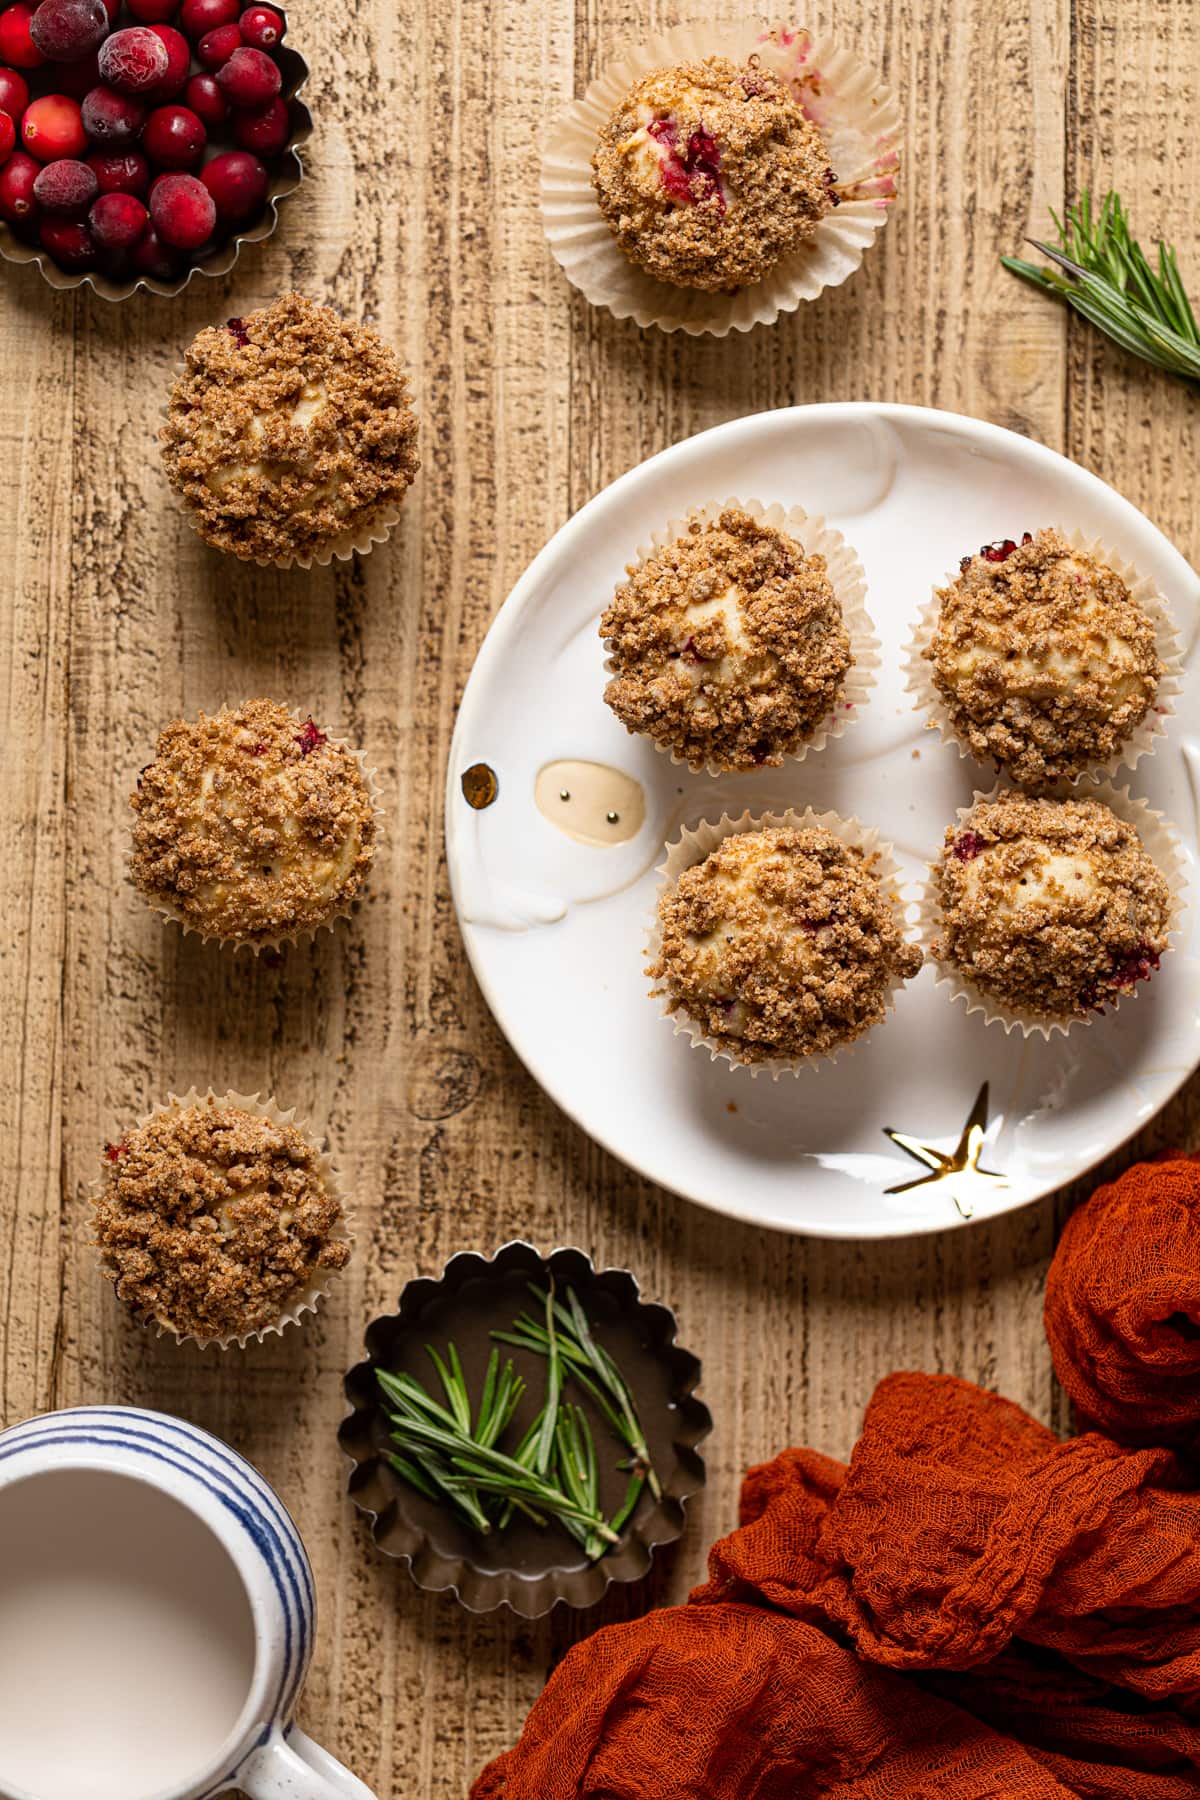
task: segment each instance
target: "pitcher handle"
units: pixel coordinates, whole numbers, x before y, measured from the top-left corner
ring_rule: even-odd
[[[292,1728],[285,1736],[276,1729],[265,1746],[256,1751],[239,1772],[238,1784],[252,1800],[377,1800],[376,1796],[355,1776],[297,1728]]]

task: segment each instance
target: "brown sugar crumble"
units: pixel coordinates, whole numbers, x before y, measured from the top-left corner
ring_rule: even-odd
[[[134,886],[151,902],[205,936],[256,946],[317,928],[345,912],[366,881],[374,855],[376,820],[368,787],[354,753],[279,703],[262,699],[194,721],[177,720],[161,732],[153,761],[143,769],[130,802],[135,815],[129,873]]]
[[[807,242],[837,202],[826,142],[781,80],[752,60],[743,66],[715,55],[703,61],[653,71],[636,84],[603,128],[593,158],[593,182],[603,216],[625,254],[651,277],[677,286],[728,292],[761,280],[779,261]]]
[[[202,330],[187,353],[185,369],[174,385],[162,437],[167,478],[189,506],[195,525],[207,542],[244,559],[282,560],[315,554],[349,533],[353,534],[400,501],[419,469],[417,421],[409,403],[408,384],[397,355],[372,331],[294,293],[227,325]]]
[[[1157,650],[1155,625],[1116,571],[1068,543],[1056,530],[1041,530],[1019,544],[1009,539],[965,560],[960,578],[939,592],[940,613],[933,639],[924,652],[955,733],[977,758],[993,760],[1023,786],[1036,789],[1108,761],[1122,748],[1153,704],[1164,669]]]
[[[1168,946],[1171,900],[1167,882],[1132,827],[1100,801],[1035,797],[1010,792],[974,806],[962,826],[947,829],[942,860],[933,871],[941,918],[933,953],[1008,1008],[1049,1020],[1084,1017],[1121,997],[1154,972]]]
[[[852,661],[849,637],[822,555],[806,555],[797,540],[732,508],[710,523],[692,520],[686,534],[627,570],[629,578],[603,613],[599,629],[611,657],[611,678],[604,693],[608,705],[630,732],[644,734],[698,771],[707,766],[730,773],[777,765],[802,746],[833,710]]]
[[[685,871],[659,901],[661,948],[647,972],[658,985],[653,993],[696,1022],[719,1048],[741,1063],[820,1056],[854,1040],[884,1018],[893,984],[914,976],[923,962],[920,950],[904,941],[896,908],[871,867],[872,860],[822,827],[775,828],[744,832],[725,839],[702,862]]]
[[[104,1158],[100,1191],[93,1202],[95,1235],[103,1268],[121,1298],[137,1315],[154,1319],[179,1334],[207,1341],[247,1335],[280,1323],[287,1309],[348,1261],[351,1250],[341,1203],[326,1186],[319,1152],[298,1129],[212,1098],[158,1114],[125,1136],[118,1159]]]

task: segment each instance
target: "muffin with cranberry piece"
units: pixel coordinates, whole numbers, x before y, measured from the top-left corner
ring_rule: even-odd
[[[328,1157],[286,1115],[230,1094],[221,1099],[211,1095],[172,1102],[105,1149],[100,1186],[93,1199],[94,1238],[103,1270],[133,1314],[184,1339],[225,1344],[276,1330],[316,1304],[329,1280],[348,1263],[352,1249],[348,1222]]]
[[[712,55],[703,61],[654,70],[636,83],[602,129],[592,162],[594,187],[603,216],[624,253],[649,276],[677,287],[729,292],[757,282],[810,239],[836,202],[828,149],[820,129],[808,119],[783,81],[763,67]]]
[[[602,617],[599,630],[609,652],[606,703],[631,733],[641,733],[689,767],[727,774],[776,765],[803,749],[837,706],[853,661],[850,634],[823,555],[809,554],[795,538],[733,506],[715,516],[691,518],[684,535],[654,550],[641,564],[631,566]]]
[[[959,578],[936,594],[936,624],[923,653],[952,731],[964,747],[981,760],[991,759],[1020,785],[1036,791],[1109,762],[1123,750],[1155,704],[1165,667],[1159,649],[1157,622],[1120,573],[1090,552],[1073,546],[1058,530],[1047,529],[984,547],[978,555],[964,559]]]
[[[211,545],[246,560],[290,566],[347,554],[386,534],[419,466],[417,421],[410,404],[408,382],[397,355],[374,331],[294,293],[264,309],[201,331],[187,353],[185,367],[174,386],[162,435],[166,473],[200,535]]]
[[[699,857],[671,878],[659,899],[653,959],[646,972],[656,984],[652,991],[700,1045],[736,1064],[796,1068],[854,1042],[886,1016],[898,986],[919,971],[922,953],[904,940],[896,892],[878,854],[807,817],[801,822],[732,825],[705,854],[700,854],[715,828],[701,828],[689,849],[687,835],[679,851]]]
[[[1153,974],[1167,949],[1174,907],[1169,883],[1134,827],[1099,799],[1034,796],[1008,791],[976,803],[946,835],[942,858],[932,871],[935,928],[932,955],[1010,1023],[1066,1025],[1108,1008]]]
[[[301,715],[276,702],[260,699],[192,721],[176,720],[161,732],[153,761],[143,769],[131,799],[134,818],[130,873],[133,884],[154,907],[207,937],[254,948],[307,934],[345,914],[364,887],[374,856],[378,822],[370,785],[358,755]]]

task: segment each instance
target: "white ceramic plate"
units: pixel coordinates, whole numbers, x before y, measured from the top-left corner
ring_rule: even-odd
[[[716,1211],[778,1229],[837,1237],[889,1237],[962,1224],[959,1200],[983,1217],[1027,1203],[1084,1171],[1145,1124],[1179,1087],[1199,1058],[1200,986],[1194,905],[1158,976],[1121,1009],[1062,1039],[1023,1041],[952,1004],[928,967],[905,989],[890,1020],[835,1066],[771,1082],[691,1049],[647,996],[642,957],[664,841],[701,817],[806,804],[857,816],[892,840],[914,888],[957,808],[995,778],[926,732],[902,686],[901,651],[929,589],[983,542],[1053,523],[1104,539],[1162,587],[1190,653],[1179,709],[1154,755],[1119,777],[1176,824],[1195,891],[1200,750],[1188,737],[1196,690],[1190,654],[1200,614],[1200,581],[1156,527],[1101,481],[1045,448],[992,425],[923,409],[854,403],[794,408],[741,419],[673,447],[616,481],[559,531],[518,582],[489,631],[464,694],[447,771],[447,841],[452,886],[467,951],[486,998],[517,1053],[555,1101],[602,1145],[649,1178]],[[599,613],[640,543],[691,505],[731,496],[801,506],[842,530],[867,568],[869,609],[883,642],[883,672],[864,717],[836,743],[790,769],[722,780],[691,774],[622,729],[604,705]],[[646,793],[646,822],[632,843],[592,848],[569,839],[535,807],[534,782],[544,764],[574,758],[610,765],[636,778]],[[982,1162],[1007,1184],[943,1182],[888,1193],[926,1172],[884,1134],[888,1126],[951,1153],[986,1080],[991,1104]],[[496,771],[498,798],[482,811],[466,804],[460,778],[477,762]]]

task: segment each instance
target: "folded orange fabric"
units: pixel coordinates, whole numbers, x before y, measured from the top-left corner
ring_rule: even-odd
[[[957,1378],[897,1373],[876,1388],[849,1469],[811,1450],[790,1450],[746,1475],[739,1528],[711,1550],[708,1581],[682,1606],[597,1633],[565,1658],[532,1711],[519,1745],[481,1775],[473,1800],[925,1800],[1073,1794],[1101,1800],[1200,1800],[1200,1503],[1196,1469],[1180,1449],[1144,1443],[1153,1419],[1172,1442],[1180,1442],[1200,1360],[1180,1319],[1200,1318],[1200,1266],[1181,1268],[1189,1233],[1200,1229],[1200,1170],[1178,1158],[1138,1169],[1096,1193],[1068,1225],[1051,1271],[1046,1318],[1060,1378],[1079,1406],[1137,1443],[1094,1431],[1063,1441],[1011,1403]],[[1121,1412],[1138,1392],[1145,1402],[1127,1430]]]

